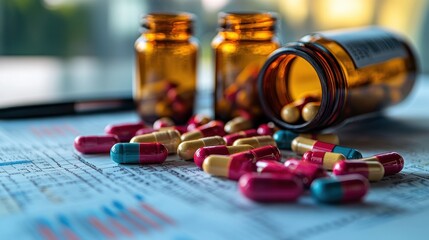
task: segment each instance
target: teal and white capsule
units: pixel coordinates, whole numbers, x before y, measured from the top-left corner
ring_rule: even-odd
[[[292,150],[296,153],[302,155],[308,151],[319,152],[329,152],[338,153],[344,155],[348,159],[358,159],[362,158],[362,154],[355,149],[328,143],[311,139],[302,137],[296,137],[292,142]]]
[[[312,195],[318,202],[327,203],[340,203],[353,202],[362,200],[367,193],[369,188],[369,183],[366,178],[359,174],[352,174],[348,175],[338,176],[334,178],[320,178],[315,180],[311,185],[310,190]]]
[[[158,143],[117,143],[111,148],[110,155],[112,160],[117,163],[124,164],[144,164],[163,163],[166,159],[168,155],[168,151],[166,147],[162,144]]]

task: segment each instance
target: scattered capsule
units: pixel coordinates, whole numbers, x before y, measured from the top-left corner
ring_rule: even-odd
[[[110,151],[110,155],[112,160],[117,163],[124,164],[142,164],[163,163],[166,159],[168,155],[168,151],[166,147],[162,144],[158,143],[118,143],[113,146]]]
[[[220,155],[228,155],[246,151],[253,149],[253,147],[249,145],[229,146],[221,145],[217,145],[219,146],[212,146],[202,147],[197,150],[194,155],[194,161],[196,165],[200,168],[202,168],[202,166],[204,159],[210,155],[215,155],[213,154]]]
[[[365,177],[370,181],[378,181],[382,179],[384,175],[384,167],[380,162],[376,161],[372,161],[350,160],[344,160],[335,164],[333,170],[334,175],[342,175],[355,174],[353,173],[359,174]]]
[[[229,121],[225,124],[225,129],[224,127],[225,132],[230,133],[238,132],[252,128],[252,123],[249,119],[242,117],[235,117],[235,118]]]
[[[123,142],[127,142],[131,140],[130,139],[134,137],[136,132],[140,129],[145,127],[144,123],[138,122],[140,123],[134,123],[116,124],[112,124],[105,127],[105,133],[108,134],[112,134],[118,136],[119,140]]]
[[[79,136],[75,138],[74,142],[74,146],[76,150],[82,153],[86,154],[105,153],[109,153],[110,150],[113,145],[119,142],[119,138],[115,135],[108,135],[98,136],[92,135],[94,136]]]
[[[320,108],[320,102],[309,102],[303,107],[302,112],[302,119],[303,117],[304,121],[308,121],[306,122],[313,120],[317,114]]]
[[[351,175],[338,176],[334,178],[323,178],[315,180],[312,184],[310,190],[313,197],[318,201],[324,203],[341,203],[361,201],[367,193],[369,188],[369,184],[367,179],[362,176],[358,174],[349,174]]]
[[[404,165],[404,160],[401,155],[395,152],[387,152],[389,153],[384,153],[375,155],[371,157],[359,159],[359,160],[366,161],[377,161],[379,162],[383,165],[384,169],[384,176],[387,176],[392,175],[398,173],[403,169]]]
[[[266,124],[261,124],[257,129],[257,133],[260,135],[267,135],[272,136],[276,130],[276,126],[271,122],[270,122]]]
[[[227,145],[231,145],[233,144],[235,140],[248,137],[258,136],[257,130],[253,129],[249,129],[249,130],[240,131],[238,132],[226,135],[223,137]]]
[[[324,142],[338,145],[339,143],[339,139],[337,135],[333,134],[299,134],[291,131],[285,130],[277,130],[273,135],[273,137],[276,142],[277,146],[281,149],[291,150],[291,144],[294,139],[299,136],[304,137],[309,139],[318,140]]]
[[[237,180],[243,175],[248,172],[256,172],[256,162],[263,159],[275,160],[279,161],[281,158],[281,154],[277,147],[271,146],[263,146],[265,147],[258,148],[244,152],[237,153],[229,156],[217,155],[211,155],[206,158],[203,163],[203,170],[211,175],[216,176],[224,177],[228,178],[232,180]]]
[[[162,117],[164,118],[161,118],[157,120],[153,123],[153,129],[157,130],[164,127],[170,127],[175,125],[175,124],[172,119],[171,119],[167,117]]]
[[[184,141],[194,140],[199,139],[204,137],[217,136],[223,136],[225,135],[223,122],[218,121],[212,121],[208,123],[204,125],[203,125],[192,131],[185,133],[181,136],[181,140]]]
[[[277,173],[281,174],[286,173],[290,173],[287,167],[280,162],[273,160],[258,160],[256,164],[258,173]]]
[[[301,181],[296,177],[290,174],[262,173],[264,174],[252,173],[247,173],[240,177],[238,185],[241,193],[246,197],[252,200],[262,202],[290,202],[295,201],[302,195],[303,191],[303,186]]]
[[[302,160],[305,161],[323,166],[324,169],[328,170],[332,170],[335,164],[338,162],[346,159],[344,155],[336,153],[328,152],[315,152],[309,151],[303,154]]]
[[[158,130],[158,131],[162,131],[175,130],[179,131],[180,134],[183,134],[187,132],[186,127],[187,126],[171,126],[169,127],[163,127],[159,129]]]
[[[276,144],[274,140],[271,136],[255,136],[257,137],[242,138],[235,141],[234,140],[233,146],[241,145],[246,144],[250,145],[256,148],[269,145],[276,146]]]
[[[292,142],[291,146],[293,151],[298,154],[301,155],[308,151],[312,151],[314,152],[318,151],[327,152],[332,152],[342,154],[348,159],[357,159],[362,158],[362,154],[358,151],[354,149],[333,144],[301,137],[296,137]]]
[[[134,137],[129,141],[132,143],[146,143],[153,142],[162,143],[167,149],[169,153],[170,154],[174,154],[177,152],[177,148],[180,143],[181,143],[180,134],[177,130],[170,130],[166,131],[160,131],[142,135],[139,135]]]
[[[301,112],[303,108],[306,104],[311,102],[318,101],[318,99],[314,97],[310,96],[308,96],[290,103],[286,105],[282,108],[281,113],[280,115],[283,120],[288,123],[294,123],[298,122],[301,118]]]
[[[308,188],[315,179],[320,178],[327,177],[328,175],[326,171],[319,165],[313,164],[308,162],[295,160],[289,159],[291,160],[287,160],[284,164],[288,169],[290,173],[302,179],[304,186]]]
[[[200,148],[202,147],[211,146],[224,145],[226,144],[222,137],[218,136],[214,136],[210,137],[202,138],[195,140],[185,141],[180,144],[177,149],[177,152],[180,158],[186,160],[192,160],[196,151]]]
[[[193,116],[188,120],[187,127],[187,131],[191,131],[196,129],[196,128],[205,124],[211,121],[211,119],[209,116],[202,114],[197,114]]]

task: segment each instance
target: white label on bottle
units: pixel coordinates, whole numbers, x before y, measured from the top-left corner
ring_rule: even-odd
[[[369,28],[364,28],[361,30],[355,31],[357,30],[343,31],[339,32],[335,31],[322,32],[321,35],[327,38],[335,41],[343,47],[347,51],[354,62],[355,66],[359,68],[378,63],[394,58],[407,56],[407,52],[404,46],[395,36],[395,35],[380,28],[374,27]]]

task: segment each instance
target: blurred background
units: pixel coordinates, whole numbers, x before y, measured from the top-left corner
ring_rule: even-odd
[[[134,61],[134,41],[138,38],[140,17],[144,14],[151,12],[187,11],[195,14],[197,18],[195,35],[200,40],[201,48],[199,87],[211,89],[213,85],[213,80],[210,42],[217,32],[217,14],[221,11],[271,11],[278,12],[280,18],[278,35],[282,43],[293,41],[313,31],[370,25],[378,25],[392,29],[408,37],[416,49],[422,72],[429,73],[429,46],[427,42],[429,35],[429,0],[262,0],[258,1],[254,0],[0,0],[0,100],[13,101],[20,97],[17,91],[24,86],[33,90],[26,95],[42,96],[47,91],[59,89],[58,94],[80,94],[92,88],[101,86],[115,90],[129,92],[132,84]]]

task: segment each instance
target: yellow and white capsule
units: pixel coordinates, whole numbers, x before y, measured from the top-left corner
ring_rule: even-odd
[[[256,136],[254,137],[245,138],[237,139],[238,140],[234,141],[233,146],[244,145],[250,145],[254,147],[254,148],[258,148],[264,146],[270,145],[275,146],[277,146],[275,140],[270,136]]]
[[[162,143],[167,149],[169,154],[175,154],[177,150],[178,145],[181,143],[181,140],[179,131],[175,130],[169,130],[167,131],[155,132],[147,134],[140,135],[133,137],[130,141],[130,143],[148,143],[153,142]]]
[[[182,142],[177,148],[177,152],[180,158],[186,160],[192,160],[196,151],[200,148],[202,147],[211,146],[222,145],[226,145],[226,143],[222,137],[218,136],[212,136],[214,137],[199,138],[201,139],[186,141]]]

